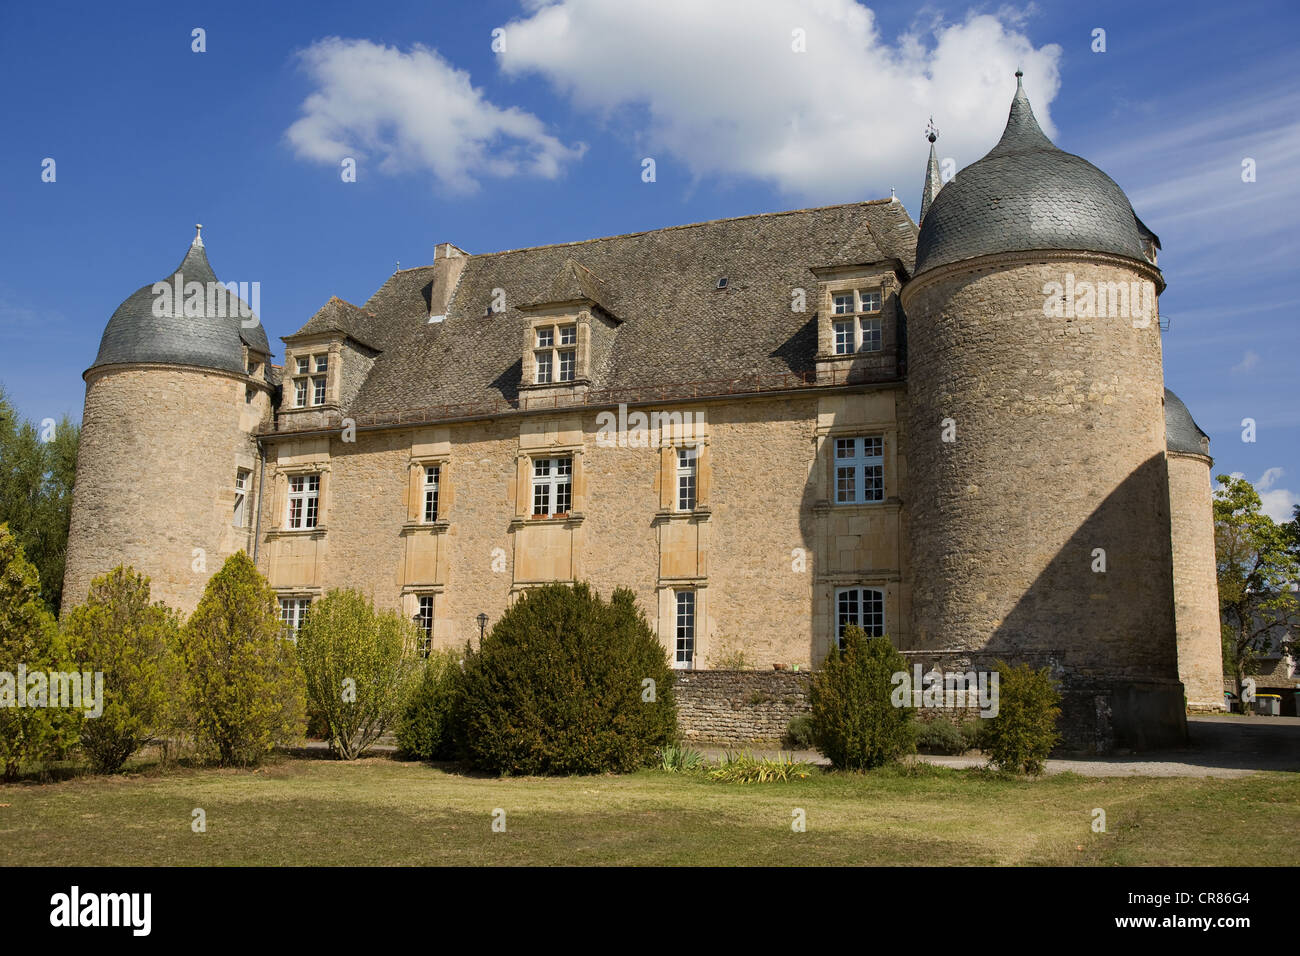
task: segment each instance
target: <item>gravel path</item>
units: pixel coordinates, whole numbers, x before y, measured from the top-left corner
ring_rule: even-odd
[[[1072,757],[1050,758],[1046,765],[1046,773],[1072,772],[1088,776],[1208,777],[1231,778],[1247,776],[1260,771],[1283,771],[1300,772],[1300,718],[1225,716],[1189,717],[1189,746],[1177,750],[1145,752],[1140,754],[1119,753],[1096,757]],[[977,767],[985,764],[985,758],[977,755],[948,756],[919,754],[916,759],[938,765],[958,768]],[[794,757],[821,765],[830,763],[816,751],[796,751]],[[700,751],[711,760],[719,760],[728,748],[706,747]],[[776,750],[752,750],[757,755],[775,756]]]

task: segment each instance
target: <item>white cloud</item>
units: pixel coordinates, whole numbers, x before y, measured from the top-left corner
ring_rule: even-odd
[[[564,164],[582,156],[584,145],[567,146],[549,133],[540,118],[517,108],[501,108],[487,101],[480,90],[473,87],[468,73],[450,66],[436,51],[417,44],[408,53],[366,40],[333,38],[322,39],[299,53],[300,63],[317,87],[302,104],[302,115],[285,134],[299,157],[336,166],[347,156],[358,160],[358,177],[366,175],[368,161],[387,174],[423,170],[431,172],[442,187],[453,192],[473,192],[481,176],[506,177],[529,174],[551,179],[559,175]]]
[[[1247,350],[1240,362],[1232,368],[1232,372],[1237,373],[1243,373],[1252,369],[1258,364],[1260,357],[1254,350]]]
[[[1291,521],[1294,516],[1294,508],[1300,501],[1300,496],[1287,489],[1273,487],[1286,472],[1280,467],[1272,467],[1265,470],[1258,480],[1251,482],[1261,499],[1261,512],[1266,514],[1276,522],[1282,523]],[[1231,476],[1235,478],[1245,478],[1244,473],[1234,472]]]
[[[959,168],[981,157],[1000,136],[1015,86],[1012,74],[1020,66],[1039,122],[1051,136],[1050,105],[1058,90],[1059,45],[1036,47],[1019,29],[1022,15],[1005,10],[948,24],[933,18],[890,41],[879,34],[873,11],[852,0],[662,0],[651,4],[605,0],[532,0],[528,16],[507,24],[502,69],[511,76],[543,75],[579,108],[592,112],[624,131],[643,156],[675,156],[694,176],[755,177],[808,200],[840,201],[881,196],[893,185],[905,198],[919,194],[927,150],[922,131],[931,113],[940,131],[939,156],[953,158]],[[805,30],[807,53],[792,52],[794,30]]]

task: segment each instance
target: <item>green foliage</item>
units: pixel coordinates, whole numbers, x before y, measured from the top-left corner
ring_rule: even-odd
[[[76,739],[81,710],[40,706],[15,706],[20,701],[32,703],[31,687],[18,685],[20,665],[28,675],[55,670],[68,670],[70,663],[54,620],[41,601],[37,572],[6,525],[0,523],[0,675],[0,726],[0,772],[6,781],[16,779],[25,764],[36,770],[62,754]],[[47,691],[43,703],[51,702]]]
[[[325,726],[331,751],[344,759],[354,759],[364,753],[402,714],[419,675],[419,663],[414,657],[418,631],[413,622],[392,611],[377,612],[369,599],[355,590],[333,590],[313,604],[297,636],[297,657],[305,678],[307,701]]]
[[[893,674],[907,671],[906,661],[885,637],[868,639],[860,628],[850,625],[845,632],[843,650],[833,647],[822,669],[815,674],[811,687],[812,721],[818,747],[836,768],[855,770],[874,768],[914,751],[915,741],[911,726],[912,708],[895,707],[891,699]]]
[[[948,754],[961,754],[968,748],[966,739],[958,722],[945,715],[938,715],[930,719],[918,721],[916,741],[918,749],[925,752]]]
[[[632,591],[617,589],[607,604],[585,584],[556,584],[526,591],[496,624],[478,651],[467,650],[463,675],[464,710],[456,732],[471,764],[497,774],[567,774],[629,771],[657,763],[659,748],[675,740],[677,728],[672,675],[666,652],[636,606]]]
[[[436,760],[451,759],[455,753],[455,743],[453,731],[455,713],[460,691],[462,653],[450,650],[431,651],[419,680],[398,722],[396,736],[400,750],[406,755],[421,760]]]
[[[151,604],[149,579],[129,568],[120,566],[92,582],[87,602],[70,611],[62,627],[79,670],[103,672],[103,710],[100,716],[82,721],[81,746],[96,773],[115,773],[137,749],[165,733],[174,705],[174,653],[179,633],[178,615],[160,602]]]
[[[815,729],[811,715],[799,715],[789,721],[783,740],[783,745],[793,750],[807,750],[816,748]]]
[[[1238,688],[1258,656],[1277,650],[1288,650],[1294,658],[1300,656],[1295,640],[1300,621],[1300,516],[1280,525],[1261,511],[1262,502],[1255,488],[1247,481],[1220,474],[1213,502],[1218,589],[1222,625],[1225,670],[1235,675]],[[1287,633],[1282,647],[1274,646],[1275,635]]]
[[[679,744],[670,744],[660,748],[660,758],[659,769],[667,772],[684,773],[694,773],[703,769],[705,762],[702,754],[698,751]]]
[[[199,605],[181,632],[180,656],[185,675],[185,697],[199,754],[224,765],[256,765],[274,746],[287,744],[302,735],[304,706],[302,678],[291,641],[283,635],[274,593],[244,552],[236,552],[209,581]]]
[[[780,754],[774,758],[760,758],[746,751],[726,753],[720,765],[709,770],[708,777],[713,780],[731,783],[752,783],[787,782],[797,779],[808,779],[817,769],[809,762],[794,760],[792,755]]]
[[[41,599],[51,613],[58,613],[61,600],[71,504],[80,427],[64,416],[49,441],[43,441],[40,429],[31,422],[21,422],[0,388],[0,523],[6,523],[38,574]]]
[[[992,764],[1002,771],[1037,775],[1042,773],[1047,756],[1060,738],[1055,727],[1060,714],[1060,695],[1048,669],[1035,670],[1025,663],[1012,667],[1001,660],[994,665],[999,674],[998,712],[995,717],[983,719],[982,748]]]

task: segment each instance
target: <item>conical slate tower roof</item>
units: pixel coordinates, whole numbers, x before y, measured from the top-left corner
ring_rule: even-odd
[[[1172,452],[1209,456],[1209,438],[1195,422],[1185,404],[1167,387],[1164,392],[1167,449]]]
[[[1072,250],[1113,253],[1145,262],[1140,228],[1128,199],[1116,183],[1086,160],[1058,149],[1040,129],[1017,73],[1017,87],[1004,133],[996,146],[984,157],[964,169],[938,192],[924,215],[918,240],[916,274],[947,264],[987,254],[1039,250]]]
[[[216,285],[217,279],[207,259],[201,235],[196,235],[180,265],[164,280],[172,289],[171,301],[161,300],[152,283],[141,287],[118,307],[108,322],[92,369],[107,365],[145,362],[195,366],[238,373],[245,373],[241,344],[268,355],[270,351],[265,331],[243,300]],[[185,285],[192,282],[202,283],[205,291],[199,315],[186,315]],[[183,294],[178,298],[174,294],[178,277]],[[216,295],[207,294],[216,287]]]

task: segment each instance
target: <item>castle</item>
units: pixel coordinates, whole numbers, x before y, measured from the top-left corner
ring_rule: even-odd
[[[1207,438],[1163,381],[1156,236],[1141,223],[1121,189],[1095,166],[1054,146],[1040,129],[1018,79],[1003,137],[987,155],[941,185],[932,135],[919,229],[896,198],[744,217],[478,256],[442,242],[429,265],[397,271],[360,307],[333,297],[285,343],[284,366],[273,366],[266,334],[236,290],[218,287],[199,236],[173,275],[139,290],[114,312],[89,371],[65,580],[67,601],[84,600],[91,578],[122,562],[151,575],[155,597],[190,612],[225,557],[243,548],[271,582],[290,630],[326,589],[351,586],[418,621],[426,646],[463,646],[528,586],[586,579],[602,591],[630,586],[678,668],[721,668],[741,653],[752,665],[816,667],[849,623],[888,636],[909,658],[950,671],[986,667],[999,658],[1051,667],[1063,684],[1067,744],[1090,748],[1162,746],[1185,738],[1185,709],[1223,708]]]

